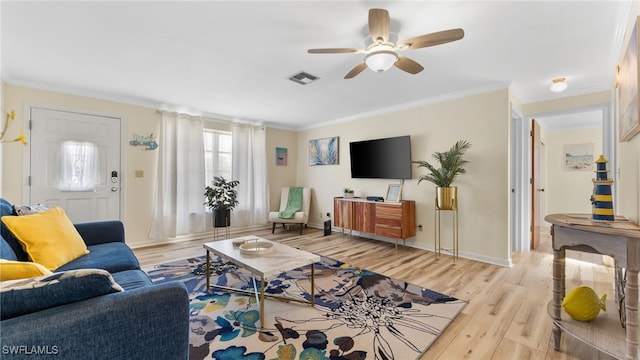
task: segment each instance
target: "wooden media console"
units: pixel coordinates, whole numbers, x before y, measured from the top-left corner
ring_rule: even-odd
[[[398,202],[381,202],[369,201],[363,198],[352,198],[334,197],[334,221],[336,227],[342,228],[343,234],[345,230],[354,231],[371,234],[394,239],[397,250],[398,240],[402,240],[405,245],[405,240],[416,235],[416,224],[415,201],[411,200],[402,200]]]

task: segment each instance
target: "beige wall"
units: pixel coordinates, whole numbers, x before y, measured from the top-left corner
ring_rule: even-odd
[[[558,131],[544,131],[544,142],[546,159],[545,164],[546,175],[545,184],[546,209],[542,209],[545,214],[558,213],[591,213],[591,206],[590,197],[593,192],[593,182],[595,165],[586,170],[565,170],[565,145],[572,144],[593,143],[594,161],[602,154],[602,130],[598,128],[583,129]]]
[[[522,105],[506,89],[383,114],[298,132],[269,128],[267,132],[267,154],[271,209],[275,210],[278,205],[280,187],[299,185],[313,187],[312,210],[310,216],[310,225],[320,226],[327,212],[333,214],[333,196],[340,196],[344,187],[354,188],[357,196],[375,195],[384,196],[388,183],[398,183],[394,180],[350,179],[348,145],[350,141],[405,135],[412,136],[412,158],[418,160],[429,160],[433,152],[446,150],[459,139],[469,140],[473,145],[467,156],[471,163],[457,182],[460,198],[460,251],[462,255],[483,261],[508,265],[510,257],[509,236],[509,210],[510,106],[526,113],[567,109],[566,103],[579,107],[601,103],[608,96],[600,93],[558,101]],[[10,85],[3,89],[4,107],[16,111],[19,123],[24,121],[24,104],[58,107],[122,116],[125,120],[125,210],[124,219],[129,243],[133,246],[150,244],[148,238],[156,179],[157,152],[144,150],[126,145],[132,134],[158,133],[160,115],[155,109]],[[618,144],[618,159],[622,174],[616,181],[619,193],[623,193],[618,205],[619,213],[637,221],[639,200],[638,187],[640,176],[640,135],[628,143]],[[424,230],[407,244],[428,249],[434,246],[434,185],[425,182],[417,186],[417,179],[423,172],[414,166],[413,179],[404,183],[404,198],[417,200],[417,223],[423,225]],[[20,176],[5,176],[5,174],[22,174],[22,146],[3,146],[2,161],[2,196],[15,203],[22,203],[23,181]],[[333,166],[308,166],[308,140],[329,137],[340,136],[340,164]],[[275,166],[275,147],[288,148],[288,166]],[[444,216],[442,224],[445,244],[450,238],[451,216]],[[144,170],[144,178],[133,178],[134,170]],[[550,210],[556,205],[549,204]]]
[[[129,146],[128,143],[133,134],[145,135],[151,133],[158,134],[161,115],[156,109],[59,93],[16,86],[6,85],[3,95],[7,108],[16,111],[17,119],[8,136],[17,136],[19,129],[25,125],[24,108],[26,104],[85,111],[120,116],[124,117],[125,131],[125,139],[122,139],[125,163],[123,167],[124,191],[124,219],[127,241],[132,246],[149,245],[155,243],[148,238],[152,215],[152,210],[157,174],[157,151],[147,151],[140,147]],[[271,209],[277,209],[281,187],[296,185],[297,143],[295,132],[275,129],[267,129],[267,153]],[[23,146],[16,144],[6,144],[2,146],[4,154],[0,160],[2,174],[12,174],[12,176],[2,176],[1,196],[13,203],[22,204],[27,202],[23,195],[25,181],[19,174],[23,173]],[[275,166],[275,151],[276,147],[288,147],[289,159],[287,166]],[[216,119],[205,119],[204,127],[230,131],[230,122]],[[137,178],[133,176],[136,170],[144,170],[144,178]]]
[[[6,121],[6,116],[4,112],[7,112],[7,109],[5,107],[5,87],[6,85],[4,81],[0,79],[0,108],[2,112],[0,115],[2,118],[0,121],[0,126],[4,126],[4,121]],[[3,150],[3,146],[0,146],[0,197],[3,197],[2,185],[3,183],[3,165],[2,167],[3,162],[2,158]],[[12,110],[8,110],[9,113]]]
[[[625,216],[636,223],[640,223],[640,133],[628,142],[621,143],[617,143],[617,162],[618,168],[614,186],[617,196],[617,204],[614,204],[617,214]],[[640,2],[634,2],[632,6],[631,16],[628,22],[626,36],[624,43],[627,44],[629,35],[636,20],[636,17],[640,15]],[[620,59],[622,59],[623,54],[620,54]]]
[[[270,210],[274,211],[279,209],[281,187],[298,186],[304,186],[307,184],[296,182],[296,169],[300,155],[298,149],[296,132],[271,128],[267,128],[267,147],[266,151],[267,159],[267,170],[269,185],[269,196]],[[287,165],[276,165],[275,156],[276,148],[286,148],[288,156]],[[316,200],[312,198],[312,201]]]
[[[320,226],[327,212],[333,214],[333,196],[340,196],[344,187],[355,188],[357,196],[384,195],[388,184],[398,182],[393,180],[350,179],[348,143],[352,141],[411,134],[413,159],[429,159],[434,151],[446,150],[459,139],[467,139],[474,145],[468,154],[468,173],[459,178],[460,208],[460,250],[463,255],[479,260],[508,265],[510,254],[508,234],[509,224],[509,106],[516,106],[533,111],[551,111],[565,105],[561,102],[522,105],[506,89],[385,114],[298,132],[270,128],[267,132],[267,154],[271,209],[275,210],[278,205],[280,187],[300,184],[313,188],[312,210],[310,216],[310,225]],[[125,117],[126,137],[136,134],[157,133],[160,115],[155,109],[7,85],[3,93],[6,107],[16,111],[19,121],[24,121],[23,111],[25,104],[50,106],[119,115]],[[125,145],[125,221],[128,241],[134,246],[150,243],[148,237],[155,184],[157,153]],[[621,178],[615,184],[630,197],[620,197],[619,213],[632,218],[638,214],[639,144],[638,137],[628,143],[619,144],[618,157],[621,169]],[[417,200],[417,221],[425,229],[408,243],[417,247],[433,248],[434,209],[434,186],[429,183],[416,184],[422,170],[414,168],[413,179],[404,183],[404,198]],[[308,140],[330,136],[340,136],[340,164],[333,166],[308,166]],[[22,174],[22,146],[5,146],[1,173]],[[18,176],[3,176],[2,196],[15,203],[22,203],[23,180]],[[579,107],[601,102],[605,97],[601,93],[572,99],[568,103]],[[275,147],[288,148],[288,166],[275,166]],[[445,216],[442,223],[444,240],[449,240],[451,222],[450,217]],[[133,178],[134,170],[144,170],[145,178]],[[556,211],[552,199],[549,204],[549,211]],[[555,141],[549,138],[549,146]]]
[[[614,204],[616,210],[616,214],[625,216],[636,223],[640,223],[640,135],[638,135],[629,142],[618,144],[618,155],[617,159],[618,169],[618,175],[614,186],[617,196],[617,204]]]
[[[601,105],[608,105],[611,97],[610,91],[602,91],[598,92],[575,96],[563,97],[557,99],[525,104],[522,105],[524,114],[540,114],[572,110],[588,106]]]
[[[24,111],[26,105],[33,105],[54,107],[123,116],[125,127],[125,138],[122,143],[127,144],[133,134],[147,135],[151,133],[158,134],[159,128],[160,114],[154,109],[101,100],[15,86],[7,85],[5,97],[7,107],[16,111],[17,119],[24,126],[25,116]],[[127,240],[131,245],[148,242],[148,234],[150,226],[157,171],[157,151],[146,151],[141,147],[123,146],[125,162],[123,166],[124,192],[124,218]],[[20,204],[26,203],[27,199],[23,198],[23,185],[26,181],[22,178],[23,170],[23,146],[5,146],[2,164],[3,181],[2,186],[2,196],[13,203]],[[134,178],[134,170],[144,170],[144,178]]]
[[[340,196],[344,187],[354,188],[357,196],[375,195],[384,196],[388,183],[398,183],[393,180],[350,179],[348,145],[350,141],[405,135],[412,135],[412,159],[429,160],[433,152],[446,150],[459,139],[467,139],[474,145],[468,153],[468,172],[457,180],[460,199],[460,250],[462,255],[484,261],[508,265],[510,257],[509,236],[509,212],[510,106],[524,115],[556,111],[608,103],[610,92],[604,92],[532,104],[520,104],[507,89],[470,96],[297,132],[270,128],[267,132],[267,154],[271,210],[277,209],[280,187],[300,184],[314,188],[310,224],[320,226],[326,212],[333,214],[333,196]],[[124,145],[133,134],[157,133],[160,115],[155,109],[3,84],[2,95],[3,109],[15,110],[19,121],[24,121],[24,104],[58,107],[123,116],[126,127]],[[147,244],[156,179],[157,153],[125,145],[125,221],[128,240],[133,246]],[[640,213],[640,135],[629,142],[616,144],[620,176],[615,179],[618,196],[617,212],[637,221]],[[408,243],[416,247],[433,248],[434,186],[429,183],[416,184],[421,171],[414,167],[413,179],[404,183],[403,198],[417,201],[417,222],[425,229]],[[15,203],[23,203],[23,178],[6,174],[23,174],[22,147],[4,145],[2,149],[2,196]],[[340,164],[333,166],[308,166],[308,140],[340,136]],[[288,166],[275,166],[275,147],[288,148]],[[449,240],[451,219],[443,217],[443,240]],[[145,178],[133,178],[134,170],[144,170]],[[549,212],[557,206],[550,202]]]
[[[509,172],[510,114],[508,88],[483,94],[470,96],[395,112],[303,131],[298,134],[298,147],[300,154],[297,165],[298,182],[313,188],[315,197],[310,215],[310,223],[319,224],[324,213],[333,211],[333,197],[342,195],[343,187],[354,188],[356,196],[378,195],[383,197],[389,183],[398,183],[398,180],[370,179],[350,179],[349,142],[354,141],[404,135],[411,135],[413,160],[430,160],[433,152],[446,150],[461,138],[473,143],[467,157],[470,162],[466,173],[455,183],[459,188],[459,241],[461,254],[481,260],[508,265],[510,255],[508,234]],[[434,240],[434,207],[435,185],[425,182],[417,186],[417,178],[424,173],[414,166],[413,180],[405,181],[402,198],[416,200],[417,223],[423,225],[423,230],[407,243],[418,247],[432,248]],[[306,154],[309,140],[339,135],[339,165],[327,166],[309,166]],[[450,241],[451,216],[443,215],[443,241]]]

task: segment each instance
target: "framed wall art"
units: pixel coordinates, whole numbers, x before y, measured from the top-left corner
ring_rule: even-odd
[[[276,165],[279,166],[286,166],[288,162],[288,149],[286,148],[282,148],[278,147],[274,150],[276,151],[275,157],[276,155]]]
[[[565,170],[576,170],[591,171],[594,169],[593,164],[594,164],[593,151],[593,143],[584,143],[582,144],[573,144],[565,145]]]
[[[640,132],[640,121],[638,97],[639,72],[638,53],[638,19],[636,21],[621,63],[618,67],[617,79],[618,91],[618,106],[619,112],[618,116],[619,138],[619,142],[627,142]]]
[[[331,137],[327,138],[319,139],[309,141],[309,166],[322,165],[337,165],[339,162],[338,154],[339,148],[339,137]]]

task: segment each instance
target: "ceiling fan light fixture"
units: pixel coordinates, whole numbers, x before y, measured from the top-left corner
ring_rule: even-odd
[[[553,92],[561,92],[565,90],[568,86],[567,81],[566,83],[566,78],[562,77],[558,78],[556,78],[552,80],[552,84],[549,89]]]
[[[389,69],[398,59],[398,55],[394,51],[384,50],[376,51],[366,55],[365,60],[364,60],[368,68],[376,72],[381,73]]]

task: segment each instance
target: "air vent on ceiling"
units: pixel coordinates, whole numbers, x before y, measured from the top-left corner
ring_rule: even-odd
[[[319,78],[315,76],[304,72],[300,72],[290,77],[289,80],[293,81],[300,84],[305,85],[310,83],[313,82]]]

